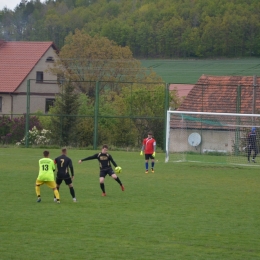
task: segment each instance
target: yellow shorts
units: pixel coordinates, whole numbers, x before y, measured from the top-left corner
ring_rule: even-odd
[[[44,184],[45,184],[49,187],[53,189],[54,188],[56,188],[56,182],[54,181],[41,181],[37,179],[36,181],[36,185],[39,186],[43,185]]]

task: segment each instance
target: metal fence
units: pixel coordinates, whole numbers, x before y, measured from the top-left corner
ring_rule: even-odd
[[[13,105],[17,109],[11,113],[2,114],[0,129],[2,144],[22,142],[27,147],[36,143],[31,138],[33,126],[40,130],[44,129],[52,132],[47,132],[49,144],[60,146],[68,145],[75,147],[91,147],[95,149],[104,142],[111,145],[128,149],[132,147],[139,147],[144,137],[146,137],[148,131],[153,131],[158,146],[165,151],[166,115],[169,107],[183,111],[234,113],[260,113],[260,79],[256,77],[244,77],[232,76],[228,77],[202,76],[184,97],[178,96],[180,90],[172,88],[172,84],[161,82],[143,82],[73,81],[67,82],[63,80],[52,82],[45,81],[40,84],[35,80],[28,80],[24,93],[16,93],[16,98]],[[55,106],[52,105],[55,99]],[[183,89],[187,85],[183,84]]]
[[[0,129],[3,144],[11,143],[28,147],[32,145],[47,145],[81,147],[93,147],[95,150],[100,144],[107,143],[112,146],[121,147],[128,149],[135,147],[140,147],[143,138],[147,136],[148,131],[153,131],[155,137],[159,148],[164,149],[165,139],[165,118],[166,112],[169,106],[169,95],[168,84],[160,82],[151,82],[147,83],[137,82],[107,82],[103,81],[95,82],[91,81],[63,82],[59,82],[60,92],[55,95],[47,95],[43,92],[37,92],[34,87],[35,80],[29,80],[27,84],[26,99],[26,109],[24,113],[6,114],[1,116],[1,125]],[[44,98],[44,106],[37,110],[37,106]],[[52,106],[52,99],[55,100],[55,106]]]

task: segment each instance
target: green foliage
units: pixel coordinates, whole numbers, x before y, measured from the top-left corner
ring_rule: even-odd
[[[93,142],[94,136],[93,137],[94,129],[94,119],[93,115],[94,111],[94,107],[93,102],[88,96],[84,94],[80,94],[79,97],[79,106],[78,113],[79,117],[77,121],[77,140],[78,146],[83,147],[93,146]]]
[[[113,133],[113,140],[111,140],[111,143],[115,145],[117,147],[125,147],[123,148],[131,147],[136,147],[139,134],[136,126],[132,120],[128,118],[120,118],[116,120],[116,125],[115,130]]]
[[[260,2],[256,0],[243,1],[239,0],[227,1],[204,0],[194,1],[186,0],[182,1],[176,0],[149,0],[145,1],[129,0],[112,1],[98,0],[61,0],[59,1],[47,1],[43,3],[36,1],[22,2],[13,10],[3,9],[0,13],[0,23],[1,27],[0,38],[11,40],[34,40],[41,41],[52,40],[60,49],[64,46],[66,37],[77,29],[86,31],[89,35],[94,36],[98,35],[105,36],[119,45],[129,47],[135,57],[161,58],[188,57],[204,58],[213,57],[240,57],[259,56],[260,24]]]
[[[77,127],[77,143],[79,147],[92,147],[93,149],[94,133],[94,117],[85,117],[87,118],[82,117],[78,120]]]
[[[123,81],[133,81],[138,73],[140,75],[143,70],[140,65],[139,61],[133,58],[131,50],[127,47],[118,46],[115,42],[110,40],[105,37],[91,36],[83,30],[76,29],[74,34],[69,34],[66,38],[66,42],[59,54],[60,60],[56,61],[53,68],[50,70],[55,74],[64,74],[64,76],[67,80],[83,82],[78,84],[78,89],[92,98],[95,93],[93,89],[95,88],[96,81],[100,82],[99,90],[103,91],[108,83],[106,82]],[[64,67],[68,69],[64,72]]]
[[[4,115],[0,117],[0,136],[5,136],[9,133],[10,133],[12,122],[13,121],[9,118],[11,117],[5,116]]]
[[[100,35],[108,38],[114,41],[119,45],[125,47],[123,46],[127,46],[131,44],[131,39],[129,39],[129,35],[133,35],[134,31],[134,30],[131,25],[127,24],[119,19],[114,19],[105,24],[104,25],[102,28]]]
[[[74,147],[77,142],[77,116],[80,105],[79,98],[79,94],[75,92],[75,88],[71,82],[65,82],[61,87],[62,91],[60,96],[57,96],[55,102],[55,107],[51,108],[49,113],[53,115],[51,118],[51,127],[50,129],[52,133],[52,138],[55,140],[59,140],[60,146],[74,145]]]
[[[84,116],[89,115],[93,115],[94,109],[93,99],[92,101],[87,95],[80,93],[78,99],[79,97],[79,102],[78,115],[86,115]]]
[[[117,147],[140,147],[142,140],[146,136],[148,131],[152,130],[157,141],[158,149],[164,147],[163,133],[164,131],[164,117],[165,95],[165,86],[153,84],[143,84],[138,86],[138,84],[124,85],[122,82],[122,86],[115,91],[108,88],[99,94],[98,119],[97,126],[98,144],[108,143]],[[71,141],[67,145],[82,147],[93,145],[95,127],[94,122],[95,108],[92,100],[87,95],[81,94],[74,101],[72,94],[67,96],[68,102],[77,104],[77,109],[70,111],[62,111],[66,106],[61,96],[56,98],[55,106],[51,108],[48,117],[51,121],[50,129],[53,135],[53,144],[58,144],[63,136]],[[65,136],[65,133],[72,133],[69,137]],[[65,123],[69,123],[67,126]]]
[[[119,116],[124,116],[128,114],[127,102],[124,98],[122,92],[126,87],[123,86],[118,96],[116,92],[110,91],[105,92],[101,97],[100,108],[100,115],[101,117],[99,121],[101,127],[100,131],[101,131],[100,135],[104,137],[102,142],[109,143],[115,146],[120,147],[128,147],[130,146],[135,147],[137,143],[136,141],[138,136],[135,126],[131,118],[116,118]]]
[[[60,53],[61,60],[58,60],[51,71],[54,74],[63,75],[66,80],[71,82],[71,90],[63,92],[68,94],[66,99],[62,93],[62,98],[58,97],[55,106],[51,111],[52,114],[60,114],[60,117],[54,117],[52,127],[52,131],[56,136],[57,141],[60,135],[61,141],[67,140],[65,143],[69,144],[68,140],[72,138],[67,136],[69,132],[73,132],[75,136],[72,143],[79,146],[85,146],[90,145],[94,138],[93,133],[96,129],[98,136],[98,144],[109,143],[118,146],[139,146],[144,134],[146,135],[148,130],[152,129],[158,136],[159,141],[158,145],[163,148],[163,133],[164,125],[163,121],[165,104],[166,100],[164,86],[161,79],[152,71],[141,68],[140,62],[134,59],[131,52],[128,47],[124,47],[118,46],[113,42],[104,37],[93,37],[83,31],[76,30],[74,35],[70,34],[66,39],[66,43]],[[65,106],[61,104],[67,99],[67,104],[77,103],[77,108],[70,111],[63,110]],[[76,93],[80,93],[76,102],[71,94],[73,87]],[[97,127],[93,125],[95,114],[98,118]],[[66,126],[70,124],[76,128],[73,131]],[[133,83],[135,82],[142,82],[141,84]]]
[[[140,146],[142,139],[146,136],[148,131],[152,130],[155,137],[157,141],[157,145],[162,148],[163,146],[163,142],[164,122],[163,120],[164,116],[165,94],[163,85],[157,85],[151,84],[144,85],[134,84],[132,88],[123,88],[121,96],[121,101],[117,100],[117,103],[119,103],[122,105],[118,106],[121,109],[117,112],[122,115],[126,115],[126,114],[132,118],[132,123],[135,127],[131,127],[138,135],[137,139]]]
[[[50,129],[51,127],[52,122],[51,121],[51,116],[50,114],[46,114],[41,111],[37,111],[35,114],[39,120],[40,124],[41,125],[43,129]]]
[[[25,115],[18,117],[13,117],[5,116],[3,115],[0,119],[0,132],[1,140],[2,144],[7,144],[11,143],[13,144],[20,141],[25,135],[25,131],[26,119]],[[37,116],[31,116],[29,120],[29,124],[28,129],[31,130],[35,125],[38,129],[42,130],[42,126]]]

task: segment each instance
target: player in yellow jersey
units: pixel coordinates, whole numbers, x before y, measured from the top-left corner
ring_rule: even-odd
[[[54,178],[54,174],[55,168],[54,161],[48,157],[50,155],[49,151],[45,151],[43,152],[44,158],[40,159],[39,162],[39,174],[36,180],[36,186],[35,188],[37,196],[37,202],[41,202],[40,187],[41,185],[45,184],[49,187],[53,189],[55,197],[56,197],[57,201],[57,203],[60,203],[60,197],[58,189],[57,191],[56,183]]]

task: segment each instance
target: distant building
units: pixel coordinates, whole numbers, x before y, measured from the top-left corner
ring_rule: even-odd
[[[0,114],[21,114],[26,113],[27,101],[27,80],[30,80],[30,112],[32,113],[40,110],[47,113],[50,105],[52,105],[55,99],[55,94],[59,93],[59,86],[57,83],[57,76],[51,74],[46,72],[48,68],[58,57],[56,48],[53,42],[22,42],[24,41],[11,42],[0,40]]]
[[[198,152],[215,151],[217,152],[232,153],[236,151],[242,152],[242,147],[244,143],[245,133],[249,131],[253,125],[258,127],[260,133],[260,123],[259,119],[249,118],[244,117],[239,119],[236,117],[216,116],[211,118],[207,116],[186,115],[186,117],[176,117],[171,120],[170,143],[170,152],[176,152],[193,151]],[[212,76],[202,75],[198,81],[189,92],[177,110],[179,111],[202,112],[223,113],[260,114],[260,78],[251,76]],[[196,149],[188,143],[188,139],[191,133],[198,133],[201,137],[201,142]]]
[[[254,76],[214,76],[202,75],[194,86],[189,92],[187,96],[178,109],[178,110],[183,111],[215,112],[224,113],[238,113],[249,114],[253,112],[260,111],[260,77],[256,77],[254,82]]]
[[[177,94],[179,98],[183,98],[187,96],[192,88],[194,87],[194,85],[188,84],[170,84],[169,89],[171,91],[176,91]]]

